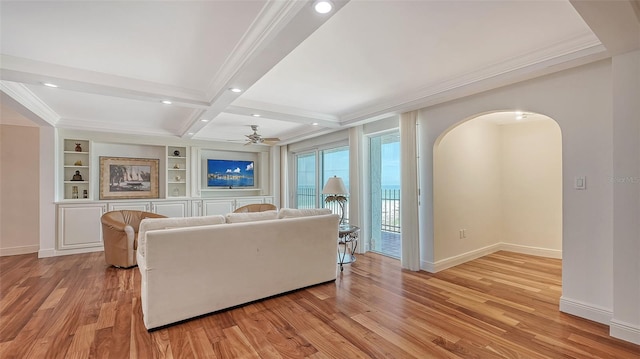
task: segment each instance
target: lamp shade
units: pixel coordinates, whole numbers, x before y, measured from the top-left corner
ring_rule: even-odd
[[[335,177],[330,177],[327,181],[323,189],[322,193],[325,194],[331,195],[340,194],[347,194],[348,192],[343,182],[342,178],[334,176]]]

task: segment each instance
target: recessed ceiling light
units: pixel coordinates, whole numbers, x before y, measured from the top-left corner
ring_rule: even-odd
[[[332,2],[327,0],[319,0],[314,3],[314,9],[317,13],[324,14],[328,13],[332,10],[333,6]]]
[[[170,105],[171,103],[172,105],[172,102],[168,100],[162,100],[161,102],[164,104]]]
[[[207,122],[210,120],[204,119],[199,120],[202,122]]]
[[[193,132],[189,132],[188,135],[194,135],[194,133]]]
[[[46,82],[42,84],[48,87],[56,88],[59,86],[52,83],[48,83]]]
[[[251,116],[255,117],[259,117],[262,115],[258,114],[251,114]]]
[[[313,122],[312,124],[311,122],[311,125],[316,126],[319,124],[317,122]]]
[[[242,90],[238,88],[230,88],[229,90],[235,93],[239,93],[243,91]]]

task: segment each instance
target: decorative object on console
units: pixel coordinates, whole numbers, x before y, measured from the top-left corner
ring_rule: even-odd
[[[75,143],[75,152],[82,152],[82,150],[81,143]]]
[[[346,195],[348,192],[345,186],[343,180],[339,177],[335,176],[329,178],[326,183],[323,189],[322,193],[328,196],[325,199],[325,203],[330,203],[337,202],[339,206],[341,211],[341,216],[340,223],[341,227],[344,223],[344,206],[347,201]]]
[[[113,157],[106,157],[100,156],[100,199],[135,199],[158,198],[159,194],[158,171],[159,163],[158,159],[131,158]]]
[[[71,181],[83,181],[82,175],[81,175],[79,170],[76,170],[75,173],[72,178]]]

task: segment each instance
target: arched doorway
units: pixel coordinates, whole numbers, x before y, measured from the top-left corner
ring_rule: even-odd
[[[456,125],[441,134],[434,145],[434,176],[433,180],[434,210],[434,258],[439,270],[467,261],[497,250],[504,250],[560,258],[562,247],[562,141],[560,128],[555,121],[544,115],[532,113],[518,113],[514,111],[500,111],[477,116]]]

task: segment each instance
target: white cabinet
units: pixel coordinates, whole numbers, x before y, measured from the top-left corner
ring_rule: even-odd
[[[201,216],[218,215],[226,215],[234,210],[234,199],[229,199],[227,200],[202,200],[202,209]]]
[[[151,210],[151,206],[150,202],[110,202],[108,205],[108,211],[125,210],[141,211],[150,212]]]
[[[152,212],[163,215],[169,217],[186,217],[190,215],[188,201],[162,201],[160,202],[152,202]]]
[[[68,139],[63,140],[62,168],[61,171],[62,195],[62,199],[83,199],[87,200],[91,198],[90,189],[90,143],[88,140]]]
[[[101,216],[106,210],[106,204],[69,204],[67,205],[58,205],[58,225],[57,250],[87,249],[96,247],[102,248]]]

